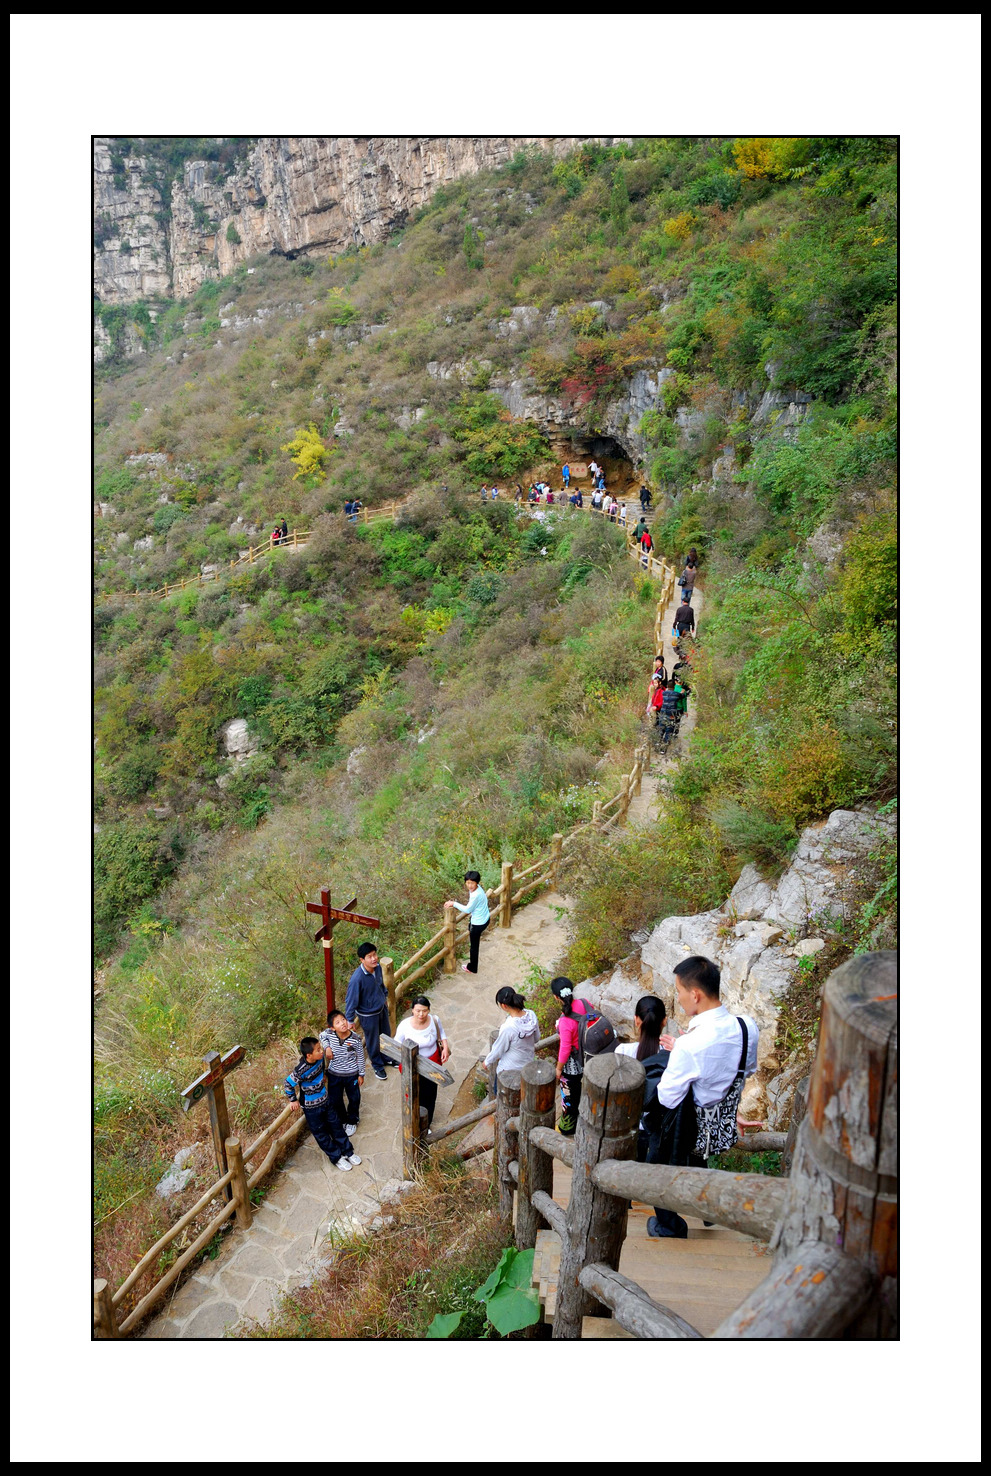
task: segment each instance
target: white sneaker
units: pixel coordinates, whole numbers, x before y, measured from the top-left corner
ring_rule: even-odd
[[[361,1164],[362,1160],[358,1154],[353,1153],[348,1157],[347,1161],[350,1167],[355,1167]]]
[[[345,1124],[345,1132],[351,1138],[357,1130],[357,1124],[353,1123]]]
[[[346,1157],[341,1157],[336,1162],[336,1167],[342,1171],[350,1171],[352,1167],[352,1164],[350,1159]]]

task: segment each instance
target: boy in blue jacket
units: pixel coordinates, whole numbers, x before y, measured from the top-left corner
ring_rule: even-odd
[[[361,1163],[360,1157],[353,1152],[350,1141],[330,1103],[327,1071],[323,1047],[318,1039],[308,1036],[300,1041],[300,1060],[286,1077],[284,1090],[293,1111],[302,1109],[314,1138],[336,1167],[346,1172]]]

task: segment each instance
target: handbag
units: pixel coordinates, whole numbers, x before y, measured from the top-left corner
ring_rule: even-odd
[[[438,1064],[441,1064],[441,1032],[438,1020],[431,1014],[430,1019],[434,1026],[436,1034],[436,1040],[434,1049],[428,1059]]]
[[[741,1017],[739,1021],[742,1034],[742,1042],[739,1066],[733,1080],[722,1099],[708,1106],[701,1106],[696,1101],[697,1132],[694,1152],[703,1159],[729,1150],[735,1145],[738,1135],[736,1117],[745,1082],[745,1070],[748,1045],[748,1030]]]

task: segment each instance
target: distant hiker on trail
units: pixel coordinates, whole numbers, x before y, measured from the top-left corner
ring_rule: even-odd
[[[540,1037],[539,1023],[533,1010],[526,1007],[525,998],[506,985],[495,994],[495,1002],[507,1017],[501,1027],[498,1035],[483,1063],[486,1068],[496,1067],[497,1076],[508,1070],[520,1070],[534,1059],[535,1049]]]
[[[336,1167],[344,1172],[361,1163],[361,1158],[353,1152],[351,1143],[329,1101],[328,1074],[323,1048],[318,1039],[308,1035],[300,1041],[300,1060],[286,1076],[284,1090],[293,1111],[298,1111],[301,1106],[314,1139]]]
[[[450,1045],[442,1024],[438,1018],[430,1013],[430,999],[421,995],[412,1001],[411,1014],[398,1024],[395,1037],[398,1043],[406,1042],[417,1045],[420,1057],[444,1066],[450,1055]],[[419,1105],[427,1110],[427,1126],[431,1124],[436,1104],[437,1084],[421,1074],[419,1080]]]
[[[589,464],[589,472],[594,485],[597,481],[600,469],[597,463],[593,459]]]
[[[452,898],[446,905],[452,905],[460,912],[469,916],[469,962],[462,965],[463,971],[478,973],[478,963],[479,941],[490,920],[490,913],[485,889],[481,887],[481,877],[478,871],[473,870],[465,873],[464,878],[466,884],[469,900],[467,905],[462,905]]]
[[[597,511],[601,511],[602,503],[602,492],[597,486],[593,491],[591,501],[592,508]]]
[[[534,484],[531,484],[528,494],[528,502],[532,504],[536,503],[538,499],[538,495]]]
[[[624,501],[619,508],[618,521],[619,525],[625,528],[627,524],[627,505]]]
[[[679,1036],[661,1035],[660,1046],[671,1054],[656,1090],[657,1100],[666,1113],[661,1127],[658,1162],[704,1167],[709,1156],[732,1148],[744,1126],[756,1125],[740,1118],[738,1109],[745,1080],[757,1070],[758,1028],[750,1016],[732,1016],[719,999],[720,970],[706,957],[694,954],[674,966],[677,1001],[689,1019],[688,1030]],[[669,1236],[687,1238],[687,1223],[677,1215],[675,1228],[666,1228],[662,1222],[648,1221],[648,1234],[654,1238]]]
[[[387,1063],[379,1048],[379,1036],[390,1032],[387,989],[385,985],[376,947],[370,942],[363,942],[358,946],[357,955],[359,962],[348,983],[344,1008],[349,1021],[360,1024],[364,1037],[367,1056],[377,1079],[386,1080],[385,1067]]]
[[[583,508],[584,505],[582,492],[580,486],[575,493],[575,505],[579,508]]]
[[[499,497],[499,492],[497,486],[493,483],[490,494],[491,500],[495,500]]]
[[[609,520],[615,524],[617,519],[619,510],[618,504],[614,497],[609,502]]]
[[[283,518],[281,522],[281,526],[280,530],[281,534],[281,541],[284,543],[288,541],[288,526],[286,520]]]
[[[280,535],[281,531],[278,522],[273,529],[271,536],[272,547],[275,547],[279,545],[280,541]]]
[[[639,490],[639,498],[642,511],[646,510],[648,493],[646,486],[642,484]]]
[[[327,1067],[330,1104],[338,1118],[344,1125],[344,1131],[350,1137],[357,1131],[360,1114],[361,1088],[364,1084],[365,1054],[360,1038],[353,1031],[344,1011],[336,1008],[327,1015],[327,1028],[320,1033],[319,1040],[324,1050]]]
[[[575,997],[573,982],[563,975],[551,980],[551,990],[560,1003],[562,1013],[558,1020],[559,1050],[555,1073],[561,1087],[562,1114],[556,1128],[564,1137],[573,1135],[577,1126],[578,1112],[582,1091],[582,1080],[586,1055],[612,1051],[615,1047],[615,1032],[610,1022],[586,1000]]]
[[[697,574],[697,566],[694,564],[686,564],[679,582],[683,587],[683,599],[691,603]]]
[[[664,676],[652,681],[648,696],[646,715],[653,717],[655,727],[659,727],[661,722],[661,714],[665,695],[668,685],[668,678]]]
[[[552,505],[555,500],[553,491],[548,485],[546,492],[546,500],[547,504]]]
[[[652,549],[652,540],[649,529],[645,529],[640,539],[640,545],[642,557],[641,560],[643,567],[648,567],[648,557]]]
[[[562,475],[564,483],[564,488],[567,490],[570,484],[570,466],[566,462],[562,467]]]
[[[641,488],[644,508],[650,508],[652,504],[652,494],[650,488],[645,485]]]
[[[696,631],[695,614],[690,602],[690,597],[687,593],[683,593],[682,602],[675,614],[673,632],[674,639],[679,640],[691,631],[694,635]]]
[[[699,561],[699,556],[696,548],[693,547],[689,549],[685,562],[686,566],[690,565],[697,566]]]
[[[516,504],[522,504],[524,500],[524,494],[521,484],[516,484],[516,492],[514,500]]]
[[[633,531],[633,537],[635,542],[639,544],[644,534],[647,530],[648,526],[642,514],[641,517]]]

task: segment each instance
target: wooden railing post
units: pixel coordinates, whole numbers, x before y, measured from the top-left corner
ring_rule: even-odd
[[[535,1127],[554,1128],[555,1066],[549,1061],[535,1059],[522,1069],[521,1076],[520,1130],[518,1136],[518,1152],[519,1170],[515,1236],[516,1249],[523,1250],[535,1248],[537,1232],[542,1226],[542,1219],[531,1203],[532,1194],[540,1190],[551,1195],[553,1184],[553,1160],[530,1142],[529,1133]]]
[[[414,1179],[420,1163],[420,1146],[419,1076],[416,1066],[418,1047],[410,1042],[401,1042],[402,1056],[401,1066],[402,1082],[402,1132],[403,1178],[407,1180]]]
[[[255,548],[253,545],[249,545],[248,555],[248,559],[249,563],[253,563],[255,559]]]
[[[618,815],[619,823],[625,823],[629,811],[632,782],[632,774],[625,774],[623,778],[620,803],[618,810]]]
[[[394,1037],[396,1032],[397,1024],[397,1007],[396,988],[394,968],[394,960],[390,957],[385,957],[380,960],[383,973],[383,981],[386,987],[388,996],[388,1006],[390,1022],[390,1034]]]
[[[818,1048],[810,1080],[806,1113],[798,1129],[783,1214],[771,1242],[778,1265],[797,1254],[803,1242],[818,1240],[867,1266],[875,1281],[875,1292],[865,1311],[847,1333],[872,1340],[897,1337],[898,1244],[897,1090],[897,958],[893,950],[857,955],[831,974],[824,989]]]
[[[592,822],[592,826],[597,829],[601,826],[602,801],[597,800],[593,802]]]
[[[252,1220],[248,1186],[240,1141],[235,1138],[227,1138],[225,1145],[227,1158],[227,1165],[232,1174],[231,1186],[237,1224],[242,1228],[250,1228]]]
[[[444,943],[443,972],[447,974],[454,973],[456,969],[456,916],[453,904],[446,904],[444,910]]]
[[[293,532],[293,547],[295,548],[298,546],[297,531],[294,527]]]
[[[580,1339],[583,1316],[601,1314],[602,1304],[580,1284],[579,1275],[584,1266],[597,1263],[616,1271],[626,1230],[628,1201],[596,1188],[591,1177],[594,1166],[607,1160],[635,1159],[638,1123],[643,1107],[645,1074],[643,1066],[634,1057],[604,1054],[587,1057],[574,1150],[571,1191],[561,1255],[552,1339]]]
[[[499,924],[500,928],[510,928],[512,924],[512,901],[514,864],[512,861],[502,862],[501,875],[500,909]]]
[[[564,836],[560,833],[556,833],[552,836],[551,844],[550,883],[552,892],[558,891],[563,842]]]
[[[94,1334],[97,1339],[119,1339],[121,1335],[118,1330],[116,1315],[107,1281],[103,1278],[94,1280]]]
[[[509,1170],[509,1163],[517,1158],[517,1133],[508,1127],[509,1119],[517,1116],[520,1108],[520,1071],[511,1069],[502,1072],[497,1078],[497,1098],[494,1160],[500,1215],[510,1221],[512,1217],[514,1182]]]
[[[635,776],[635,785],[633,791],[634,796],[637,797],[641,794],[642,784],[642,779],[644,768],[644,752],[642,747],[638,747],[636,751],[634,772]]]

